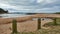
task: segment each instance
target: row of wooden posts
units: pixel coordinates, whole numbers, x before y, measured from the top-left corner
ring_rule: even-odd
[[[12,33],[13,34],[17,33],[15,34],[17,34],[18,30],[17,32],[17,22],[14,18],[12,24],[12,30],[13,28]],[[41,29],[41,18],[38,18],[38,23],[37,30]],[[56,18],[54,18],[54,22],[55,26],[57,23],[56,22]]]

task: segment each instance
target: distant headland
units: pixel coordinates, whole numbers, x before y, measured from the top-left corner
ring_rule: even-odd
[[[0,14],[8,13],[8,9],[6,12],[4,9],[0,8]]]

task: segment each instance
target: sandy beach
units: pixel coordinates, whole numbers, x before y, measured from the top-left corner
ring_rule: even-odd
[[[37,20],[27,20],[29,21],[21,22],[17,22],[17,26],[18,32],[33,32],[37,30]],[[7,23],[9,24],[1,24],[0,27],[0,34],[11,34],[12,30],[12,23]],[[44,25],[44,23],[51,22],[52,22],[51,18],[50,20],[46,21],[48,20],[44,20],[40,21],[43,23],[40,24]]]
[[[0,34],[11,34],[12,30],[12,20],[15,19],[17,20],[17,26],[18,32],[33,32],[37,30],[37,19],[33,20],[32,21],[33,16],[26,16],[28,17],[24,17],[12,18],[0,18]],[[45,20],[41,20],[41,26],[42,28],[44,24],[50,22],[54,21],[51,19],[43,19]]]
[[[33,21],[32,20],[26,21],[26,22],[17,22],[17,29],[18,29],[18,32],[33,32],[37,30],[37,20],[33,20]],[[10,34],[12,32],[12,23],[9,23],[9,24],[4,24],[4,25],[2,24],[2,25],[0,25],[0,34]],[[47,21],[46,20],[42,21],[44,24],[45,22],[50,22],[50,20]],[[52,20],[51,21],[52,21]],[[42,25],[43,25],[43,24]]]

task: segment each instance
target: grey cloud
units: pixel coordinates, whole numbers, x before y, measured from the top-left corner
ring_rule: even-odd
[[[53,11],[54,12],[54,11],[60,11],[59,9],[60,9],[60,0],[51,0],[51,1],[50,0],[45,0],[41,2],[40,3],[36,2],[37,0],[0,0],[1,3],[4,3],[8,5],[8,4],[12,6],[16,6],[16,7],[19,7],[16,9],[15,8],[8,8],[10,11],[27,11],[27,12],[29,11],[31,12],[34,11],[37,12],[38,11],[39,12],[39,11]],[[21,10],[21,9],[30,9],[30,10]],[[44,9],[44,8],[47,8],[47,9]],[[57,8],[55,6],[57,6]],[[38,8],[39,10],[37,10]],[[19,10],[18,10],[19,9]],[[48,9],[48,10],[47,10]],[[56,10],[55,10],[56,9]]]

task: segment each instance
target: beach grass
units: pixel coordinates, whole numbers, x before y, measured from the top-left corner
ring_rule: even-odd
[[[43,28],[34,32],[22,32],[19,34],[60,34],[60,19],[57,19],[56,23],[57,21],[57,25],[54,25],[54,22],[51,22],[47,23],[44,25],[43,26],[47,28],[48,27],[50,28],[47,29]]]
[[[19,34],[60,34],[60,27],[58,26],[56,26],[52,27],[54,26],[50,27],[49,29],[41,29],[37,31],[33,32],[22,32]]]

